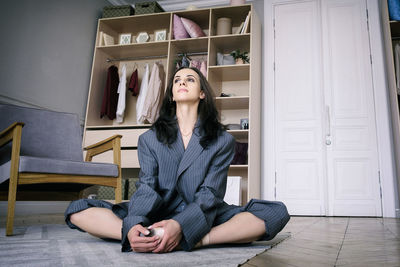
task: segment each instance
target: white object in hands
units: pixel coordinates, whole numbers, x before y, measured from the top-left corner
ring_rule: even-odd
[[[226,192],[224,197],[224,201],[229,204],[237,205],[241,205],[241,179],[243,179],[239,176],[228,176],[227,179],[227,183]]]

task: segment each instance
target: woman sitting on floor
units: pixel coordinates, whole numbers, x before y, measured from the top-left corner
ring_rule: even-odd
[[[284,204],[278,201],[252,200],[244,207],[226,204],[223,200],[226,188],[228,168],[233,158],[235,141],[218,120],[218,114],[214,101],[212,91],[205,77],[196,68],[181,68],[172,76],[163,101],[159,117],[149,130],[139,137],[138,146],[138,154],[140,166],[140,177],[137,188],[130,201],[114,205],[108,202],[100,200],[83,199],[72,202],[65,212],[66,223],[72,228],[87,232],[97,237],[122,240],[122,251],[151,252],[170,252],[179,246],[186,251],[202,246],[227,243],[245,243],[257,240],[271,240],[286,225],[290,217]]]

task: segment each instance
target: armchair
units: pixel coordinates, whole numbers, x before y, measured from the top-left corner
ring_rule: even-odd
[[[121,177],[121,160],[120,143],[121,135],[115,135],[107,139],[84,148],[87,152],[85,162],[83,158],[81,128],[77,114],[49,111],[45,110],[0,104],[0,200],[8,200],[6,227],[6,235],[12,235],[15,205],[16,200],[71,200],[80,198],[84,189],[91,185],[101,185],[115,187],[115,201],[120,203],[122,198]],[[100,163],[90,162],[94,156],[113,149],[113,163]]]

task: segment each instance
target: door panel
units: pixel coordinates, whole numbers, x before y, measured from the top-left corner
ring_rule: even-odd
[[[370,57],[368,29],[365,0],[309,0],[311,1],[288,2],[274,5],[275,37],[274,42],[275,70],[274,83],[275,111],[276,199],[284,201],[292,215],[367,216],[382,216],[381,207],[375,114]]]
[[[381,216],[381,207],[380,203],[375,118],[370,58],[368,30],[365,0],[324,0],[322,4],[323,35],[325,82],[325,102],[330,108],[330,128],[331,136],[326,137],[332,144],[327,146],[327,157],[329,205],[328,215],[339,216],[355,215],[372,216]]]
[[[322,154],[322,145],[323,140],[321,120],[321,105],[323,98],[321,94],[321,73],[320,38],[318,24],[318,8],[316,0],[298,3],[276,5],[274,9],[275,19],[275,88],[276,118],[276,151],[277,155],[276,170],[276,198],[285,202],[291,214],[304,214],[325,215],[323,186],[324,164]]]

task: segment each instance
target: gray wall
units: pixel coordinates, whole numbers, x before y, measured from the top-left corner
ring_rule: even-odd
[[[0,16],[0,31],[1,35],[0,50],[1,61],[0,66],[0,102],[28,106],[39,107],[59,111],[73,112],[78,114],[83,122],[85,115],[96,29],[97,25],[97,20],[101,15],[103,6],[111,5],[105,0],[19,0],[17,1],[8,1],[2,5],[2,16]]]

